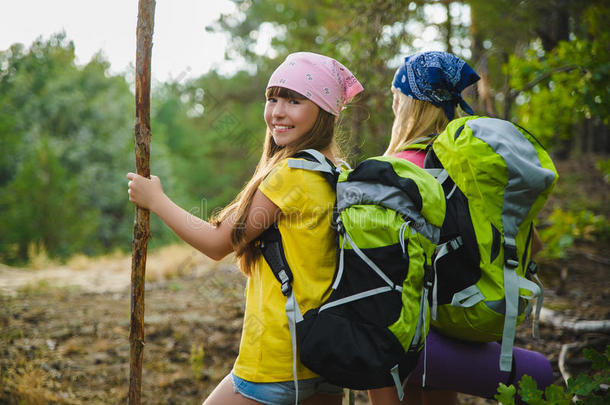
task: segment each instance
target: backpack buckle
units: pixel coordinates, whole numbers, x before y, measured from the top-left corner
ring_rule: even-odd
[[[336,225],[336,229],[339,234],[343,235],[345,232],[345,228],[343,224],[340,219],[337,219]]]
[[[434,272],[432,266],[426,265],[424,267],[424,287],[428,289],[432,288],[434,284],[435,273]]]
[[[280,270],[282,271],[278,272],[278,277],[280,278],[281,282],[281,290],[283,295],[288,296],[290,293],[292,288],[291,287],[291,281],[288,275],[285,270]]]
[[[461,236],[459,236],[449,241],[449,243],[453,251],[454,251],[461,247],[463,244]]]
[[[505,243],[504,245],[504,249],[505,265],[510,268],[513,269],[518,268],[519,264],[517,253],[517,249],[515,245]]]
[[[290,294],[291,290],[292,289],[289,280],[281,285],[281,289],[282,293],[284,296],[288,296]]]
[[[510,259],[506,259],[508,260],[505,260],[505,265],[510,268],[513,269],[517,268],[519,264],[518,261]]]
[[[537,274],[537,265],[534,261],[530,261],[527,267],[527,268],[526,272],[528,276],[535,275]]]

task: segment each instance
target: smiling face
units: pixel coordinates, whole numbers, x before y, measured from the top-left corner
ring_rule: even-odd
[[[312,129],[317,118],[320,109],[315,103],[295,92],[280,88],[280,91],[268,92],[264,115],[265,121],[277,146],[287,146],[299,140]]]

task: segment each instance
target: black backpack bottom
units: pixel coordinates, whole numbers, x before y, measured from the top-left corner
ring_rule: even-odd
[[[336,308],[329,308],[320,313],[315,309],[308,311],[301,322],[297,323],[297,337],[301,362],[311,370],[321,375],[331,383],[347,388],[361,390],[395,386],[390,370],[397,365],[401,382],[405,380],[418,363],[419,351],[406,352],[396,337],[385,327],[359,323],[333,313]]]

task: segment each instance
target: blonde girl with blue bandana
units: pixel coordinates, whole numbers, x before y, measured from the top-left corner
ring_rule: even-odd
[[[405,398],[400,402],[394,386],[368,391],[373,405],[396,405],[400,404],[449,405],[456,404],[458,392],[486,398],[493,398],[499,383],[514,384],[526,373],[537,381],[539,387],[546,387],[553,382],[552,368],[548,360],[541,353],[517,348],[513,349],[514,367],[511,373],[499,371],[497,364],[500,353],[500,345],[495,342],[489,343],[467,342],[443,335],[431,328],[417,366],[406,381]],[[422,167],[426,153],[424,149],[408,148],[411,144],[429,144],[447,125],[455,116],[458,104],[466,114],[474,114],[472,108],[462,99],[461,92],[480,78],[464,60],[445,52],[425,52],[407,57],[397,70],[392,83],[393,111],[395,115],[390,142],[385,154],[404,158]],[[540,249],[540,243],[535,238],[532,253]],[[422,377],[425,372],[425,387],[422,387]]]

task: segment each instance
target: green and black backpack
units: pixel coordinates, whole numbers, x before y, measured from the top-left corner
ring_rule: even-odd
[[[291,289],[292,275],[281,245],[281,236],[276,226],[270,227],[260,238],[262,253],[280,283],[287,298],[286,310],[290,327],[296,364],[297,345],[301,363],[334,384],[353,389],[369,389],[395,385],[402,399],[402,383],[415,366],[429,328],[428,292],[432,286],[432,259],[445,215],[445,196],[441,186],[430,174],[410,162],[394,157],[378,157],[367,159],[354,168],[341,171],[316,150],[306,150],[295,156],[305,159],[289,159],[289,168],[320,171],[336,190],[337,196],[333,224],[337,232],[338,260],[330,297],[320,307],[301,314]]]
[[[534,262],[530,259],[533,236],[533,220],[546,201],[557,180],[557,172],[549,155],[541,145],[529,132],[505,120],[476,116],[470,116],[452,120],[443,132],[436,137],[427,153],[424,166],[442,185],[446,198],[446,214],[433,264],[435,275],[431,298],[432,326],[447,335],[467,340],[484,342],[502,340],[500,367],[501,371],[511,371],[512,351],[516,327],[530,310],[533,299],[538,297],[537,314],[541,310],[542,292]]]

